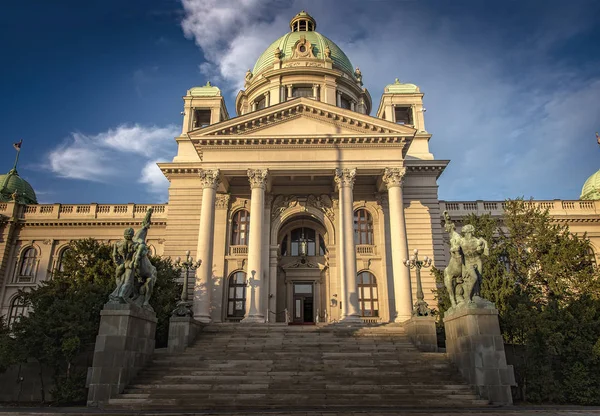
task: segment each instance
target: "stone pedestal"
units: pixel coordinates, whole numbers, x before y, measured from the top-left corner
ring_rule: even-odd
[[[187,347],[191,345],[204,325],[198,321],[194,320],[193,317],[187,316],[182,317],[171,317],[169,321],[168,346],[168,353],[177,352],[183,352]]]
[[[432,316],[414,316],[403,324],[407,334],[415,345],[420,351],[431,352],[438,352],[435,318]]]
[[[449,357],[455,362],[463,376],[468,382],[475,387],[478,394],[496,404],[512,404],[511,386],[516,385],[512,366],[507,365],[504,347],[504,342],[500,330],[498,318],[498,310],[489,302],[485,307],[476,305],[468,306],[464,304],[447,311],[444,318],[446,337],[446,350]]]
[[[87,385],[89,389],[87,405],[96,407],[106,405],[109,399],[122,392],[126,386],[145,365],[151,358],[155,348],[156,317],[155,313],[130,304],[106,304],[101,312],[101,317],[99,333],[96,339],[93,362],[93,366],[88,369]]]

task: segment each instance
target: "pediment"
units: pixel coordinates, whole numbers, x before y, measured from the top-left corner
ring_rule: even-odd
[[[371,136],[384,135],[395,135],[405,137],[412,137],[417,133],[415,129],[313,100],[302,97],[256,111],[200,129],[189,132],[190,138],[197,138],[209,136],[297,136],[304,135],[318,136],[341,135],[367,135]]]

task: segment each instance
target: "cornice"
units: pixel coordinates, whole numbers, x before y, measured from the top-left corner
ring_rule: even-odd
[[[203,128],[199,130],[190,132],[190,138],[193,140],[208,136],[226,136],[246,134],[260,127],[265,127],[300,114],[314,116],[329,121],[341,121],[348,127],[359,128],[365,134],[393,134],[401,136],[412,137],[417,133],[415,129],[393,123],[389,121],[341,108],[319,101],[304,97],[300,97],[259,110]]]
[[[18,225],[25,227],[101,227],[132,226],[139,226],[142,222],[141,220],[137,221],[132,219],[132,220],[99,221],[95,220],[63,221],[48,221],[26,220],[19,220]],[[165,221],[156,221],[152,220],[152,227],[162,226],[166,228],[167,222]]]

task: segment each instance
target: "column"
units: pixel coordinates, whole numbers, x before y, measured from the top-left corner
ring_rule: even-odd
[[[340,91],[338,89],[336,96],[337,97],[336,102],[337,107],[341,107],[341,95],[342,95]]]
[[[261,307],[262,291],[266,275],[262,257],[263,244],[262,246],[264,221],[265,192],[268,174],[268,169],[248,169],[248,174],[251,190],[250,229],[248,253],[248,286],[246,294],[246,315],[242,322],[253,323],[257,322],[264,323],[265,319],[264,312]]]
[[[355,101],[351,101],[350,105],[350,109],[351,111],[355,111],[356,103]]]
[[[270,92],[268,91],[264,93],[265,101],[265,107],[269,107],[270,105]]]
[[[195,281],[193,302],[194,318],[198,321],[205,323],[211,323],[210,307],[211,303],[212,281],[213,249],[213,242],[215,209],[216,189],[219,183],[219,169],[213,170],[201,170],[199,174],[203,190],[200,222],[197,251],[197,259],[202,260],[202,264],[196,271],[196,281]]]
[[[386,185],[388,190],[388,194],[390,218],[390,231],[391,243],[392,263],[394,282],[395,307],[396,311],[395,322],[403,322],[410,319],[412,315],[412,296],[411,283],[409,269],[403,263],[404,259],[408,259],[408,249],[405,220],[402,190],[402,186],[403,178],[406,172],[406,168],[386,168],[382,180]]]
[[[356,253],[355,252],[353,222],[353,189],[356,173],[356,169],[343,169],[337,168],[335,172],[335,181],[339,191],[341,226],[340,238],[342,239],[340,261],[343,265],[341,279],[343,283],[342,303],[342,320],[349,322],[361,322],[360,318],[357,285]]]
[[[313,84],[313,98],[316,100],[318,100],[318,94],[319,84]]]
[[[285,87],[287,87],[287,95],[286,100],[290,100],[292,97],[293,92],[292,89],[293,86],[290,84],[289,84]]]

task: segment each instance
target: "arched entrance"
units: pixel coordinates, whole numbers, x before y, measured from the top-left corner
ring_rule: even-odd
[[[277,279],[277,311],[287,310],[290,323],[295,324],[310,324],[327,321],[327,291],[326,284],[328,245],[330,238],[324,225],[316,218],[308,213],[298,213],[287,219],[281,226],[278,233],[279,256]],[[277,315],[277,322],[285,322],[285,314]]]

